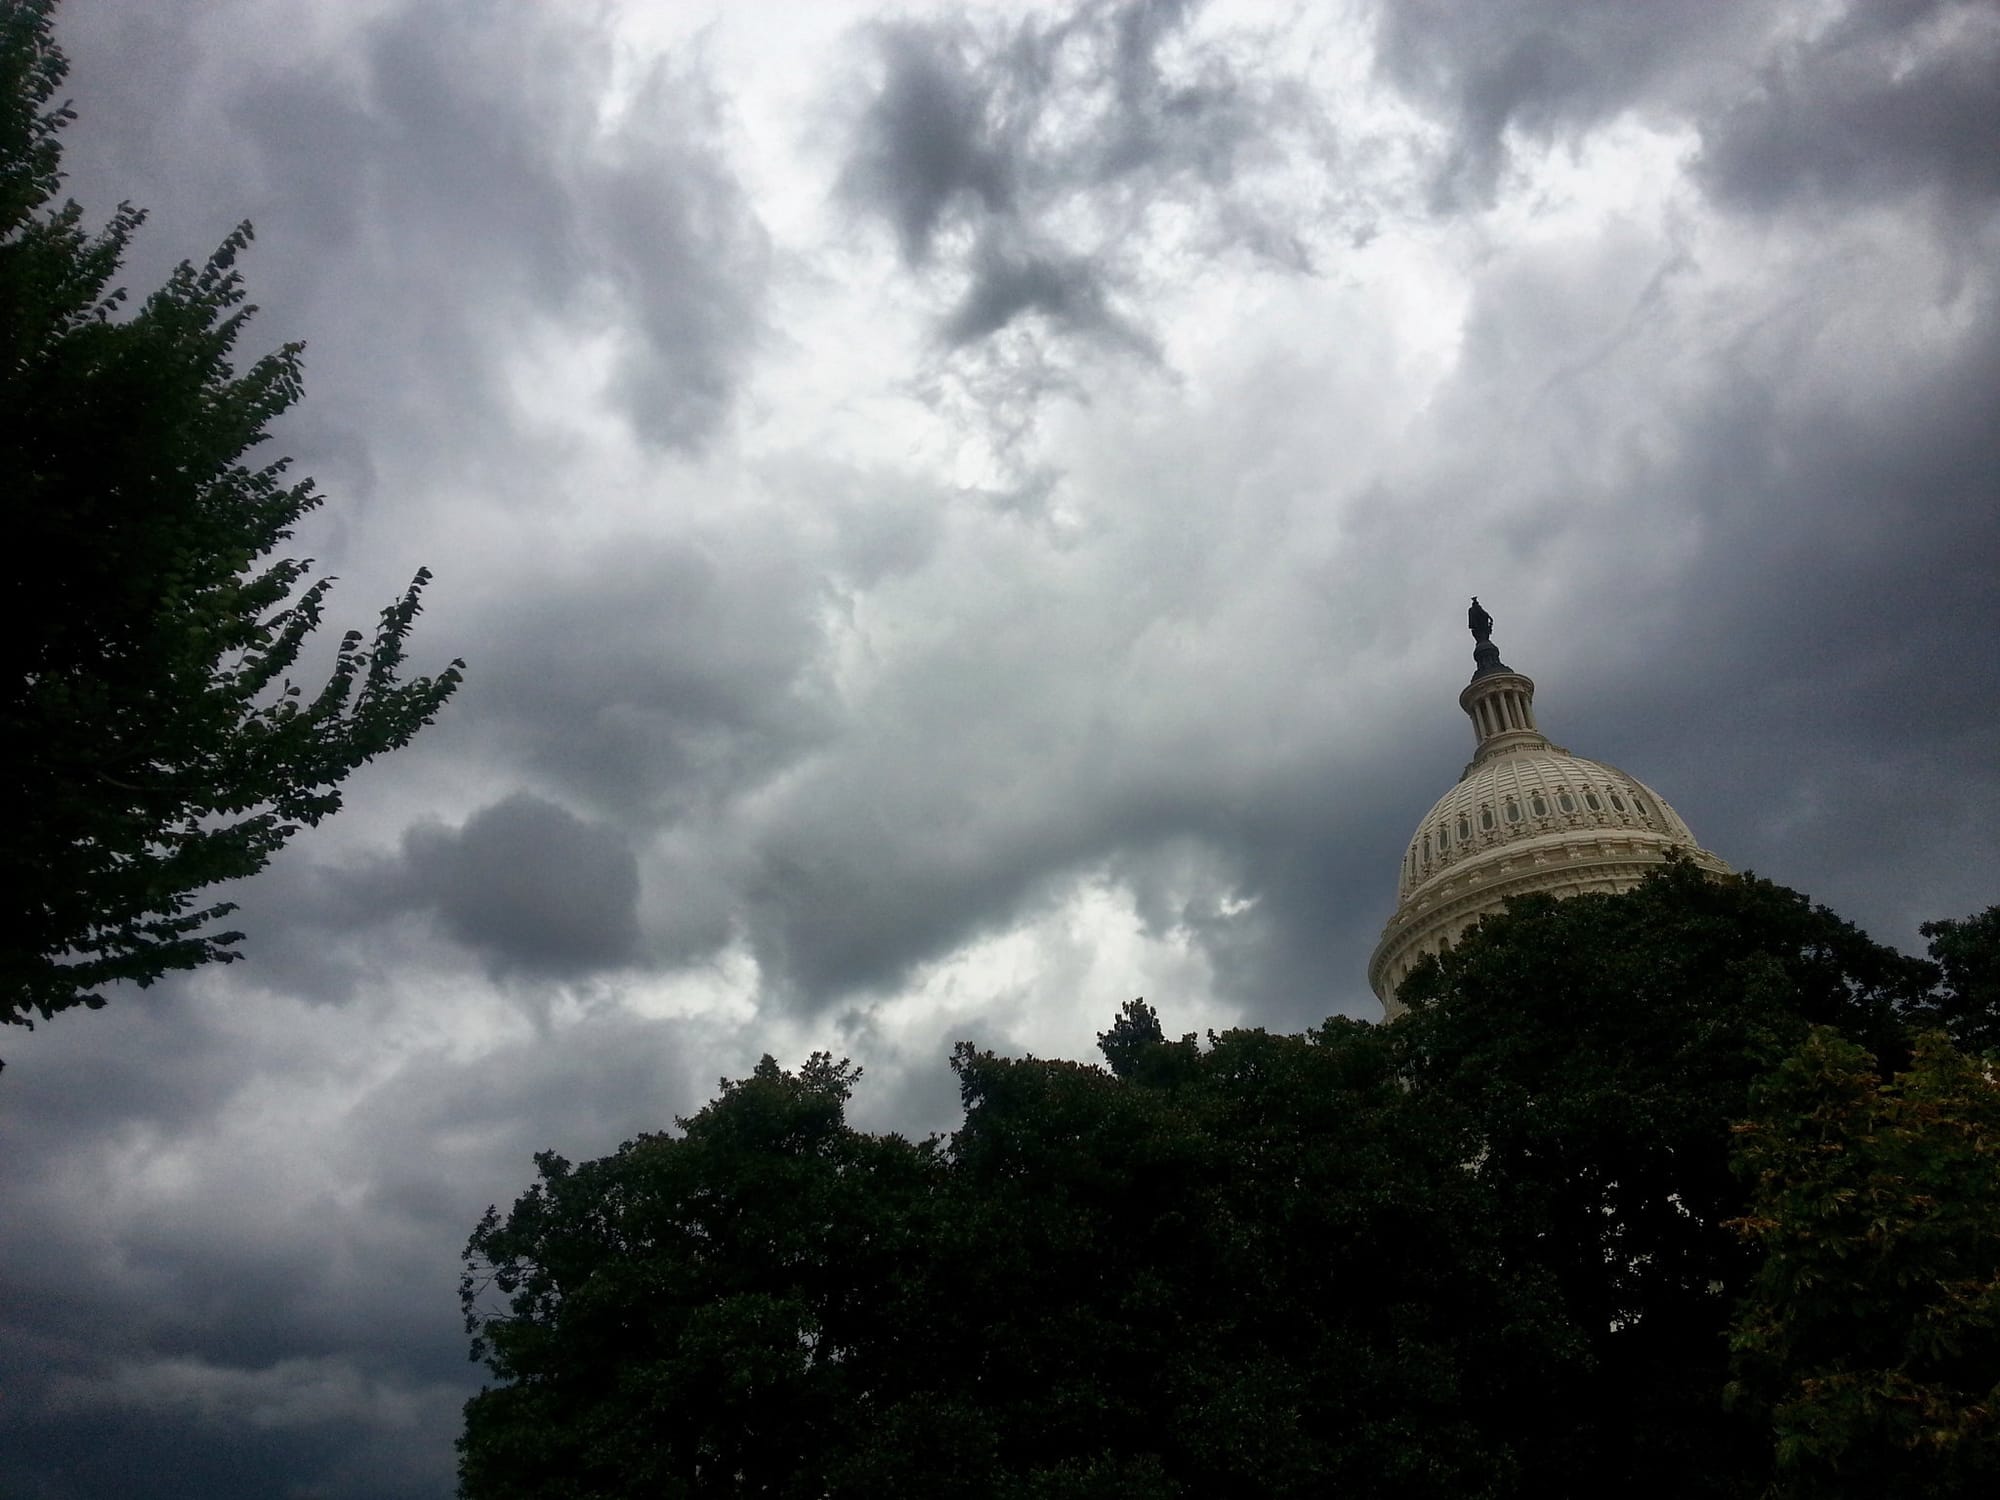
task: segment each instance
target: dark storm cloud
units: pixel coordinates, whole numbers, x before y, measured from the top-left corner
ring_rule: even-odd
[[[953,728],[890,743],[798,779],[792,798],[756,843],[757,864],[745,888],[750,935],[769,987],[810,1015],[897,990],[921,965],[1059,908],[1085,879],[1108,877],[1133,895],[1142,922],[1156,939],[1179,928],[1211,956],[1226,1000],[1285,1015],[1321,1016],[1351,999],[1328,960],[1334,933],[1381,920],[1382,862],[1355,833],[1355,803],[1346,796],[1328,804],[1328,781],[1357,773],[1323,760],[1301,765],[1273,764],[1256,748],[1107,742],[1098,756],[1084,743],[1007,747],[987,742],[1035,734],[998,707],[1009,671],[990,659],[961,662],[963,694],[996,704]],[[1088,653],[1041,669],[1067,692],[1090,694],[1113,667]],[[1367,826],[1401,821],[1393,795],[1368,802]],[[1259,903],[1250,916],[1224,920],[1220,907],[1232,895]],[[1100,1005],[1107,1021],[1120,998],[1074,996],[1072,1003]],[[1046,706],[1023,703],[1017,710],[1031,723]],[[1089,713],[1112,717],[1117,705],[1100,703]],[[1021,780],[1026,763],[1040,766],[1031,783]]]
[[[521,792],[473,815],[460,829],[421,824],[404,835],[405,880],[402,888],[411,904],[434,909],[451,937],[483,954],[499,969],[552,977],[581,975],[630,961],[637,950],[639,877],[635,855],[617,829],[587,821],[539,797]]]
[[[1630,679],[1596,680],[1578,694],[1605,715],[1636,763],[1647,738],[1640,715],[1664,719],[1675,732],[1644,752],[1679,765],[1696,827],[1726,857],[1807,889],[1891,942],[1913,944],[1918,921],[1943,915],[1971,875],[2000,900],[2000,867],[1991,840],[1970,836],[2000,809],[2000,770],[1992,754],[1992,705],[2000,699],[2000,660],[1964,646],[1991,634],[1996,608],[1991,575],[1964,560],[2000,557],[2000,434],[1992,420],[1992,392],[2000,388],[2000,288],[1990,270],[1959,294],[1977,310],[1923,368],[1881,382],[1858,360],[1823,400],[1798,400],[1745,372],[1722,378],[1688,419],[1685,470],[1668,480],[1707,515],[1704,543],[1683,584],[1684,606],[1667,632],[1650,642],[1645,682],[1673,699],[1668,714]],[[1935,851],[1957,850],[1942,867]]]
[[[204,253],[237,218],[254,220],[260,240],[247,265],[264,312],[253,338],[309,337],[308,383],[346,388],[345,419],[309,399],[286,429],[287,444],[326,485],[365,498],[377,477],[345,423],[365,429],[369,448],[533,499],[526,477],[493,462],[520,398],[497,354],[540,317],[600,327],[616,350],[609,393],[647,440],[682,450],[701,446],[727,415],[762,333],[768,241],[727,160],[725,111],[695,59],[664,57],[636,81],[615,117],[598,112],[618,59],[597,26],[518,0],[499,5],[449,2],[388,8],[321,56],[304,28],[267,36],[268,15],[235,29],[220,10],[188,10],[168,34],[189,61],[177,74],[157,63],[160,25],[120,9],[70,6],[59,19],[84,117],[71,133],[72,189],[95,214],[131,193],[135,176],[169,184],[140,243],[132,281],[143,288],[160,262]],[[123,112],[94,104],[108,93]]]
[[[846,190],[887,219],[895,230],[905,262],[920,266],[930,259],[933,237],[948,211],[958,215],[975,209],[996,215],[1011,212],[1013,197],[1011,151],[997,136],[1001,124],[989,118],[996,106],[990,88],[981,85],[962,52],[970,39],[947,30],[904,25],[884,31],[878,40],[887,73],[880,93],[865,115],[854,158],[847,169]]]
[[[1805,199],[1834,207],[1859,202],[1892,202],[1912,193],[1935,191],[1949,214],[1984,214],[2000,191],[2000,12],[1986,0],[1937,3],[1859,4],[1821,35],[1782,49],[1760,69],[1755,88],[1706,127],[1699,173],[1723,199],[1736,204],[1767,208]]]
[[[1018,256],[990,247],[980,251],[976,273],[964,298],[946,319],[940,331],[948,344],[955,347],[982,340],[1029,312],[1038,313],[1052,327],[1097,335],[1151,358],[1158,355],[1156,344],[1110,308],[1102,279],[1090,262],[1080,257]]]
[[[397,852],[323,864],[295,854],[243,890],[244,925],[256,933],[286,933],[286,942],[251,941],[245,981],[316,1001],[347,1003],[368,992],[388,951],[414,961],[425,921],[476,957],[486,973],[540,993],[549,981],[577,980],[634,963],[640,955],[640,871],[630,831],[578,814],[534,792],[518,791],[473,812],[457,827],[429,817],[404,830]]]
[[[558,571],[540,566],[501,585],[477,621],[487,666],[473,676],[438,735],[443,749],[498,756],[527,768],[608,817],[649,825],[702,812],[772,774],[830,732],[821,617],[828,589],[804,526],[779,533],[748,517],[672,541],[628,540],[615,549],[590,549]]]
[[[804,1009],[820,1013],[848,1000],[891,989],[921,962],[946,955],[964,942],[1006,927],[1058,897],[1057,881],[1096,851],[1099,830],[1081,823],[1054,830],[1038,817],[1031,828],[979,830],[975,841],[934,842],[936,822],[907,823],[884,808],[875,775],[841,770],[851,800],[798,809],[760,841],[755,869],[744,889],[750,935],[771,996],[789,995]],[[914,746],[884,747],[884,756],[915,754]],[[940,806],[939,815],[964,817],[966,810]],[[865,839],[866,855],[855,858],[855,839]]]
[[[811,1012],[893,985],[918,964],[1029,915],[1058,897],[1060,880],[1106,848],[1106,823],[1118,814],[1074,786],[1033,806],[987,806],[972,788],[986,772],[980,737],[1010,732],[1001,715],[987,711],[935,732],[895,733],[798,778],[754,844],[754,865],[741,892],[750,918],[749,932],[768,985]],[[958,665],[965,696],[986,700],[1004,678],[993,662],[969,659]]]
[[[842,181],[849,200],[893,229],[904,262],[914,269],[943,269],[964,287],[939,329],[951,347],[984,340],[1025,321],[1151,358],[1157,350],[1125,302],[1149,248],[1167,243],[1154,212],[1173,205],[1204,226],[1192,238],[1203,253],[1240,252],[1299,271],[1310,266],[1300,228],[1311,210],[1295,202],[1276,209],[1245,190],[1240,179],[1256,167],[1312,143],[1319,124],[1303,94],[1252,41],[1234,39],[1249,57],[1190,28],[1197,5],[1174,0],[1105,1],[1052,20],[1036,18],[980,27],[959,19],[881,26],[873,32],[883,73],[880,88],[862,112]]]
[[[445,1493],[460,1404],[478,1385],[453,1296],[459,1248],[489,1200],[509,1201],[532,1177],[531,1153],[547,1147],[586,1159],[693,1109],[712,1091],[715,1071],[746,1072],[755,1050],[687,1023],[646,1021],[608,1008],[586,1025],[528,1027],[518,1039],[468,1058],[447,1041],[404,1049],[385,1070],[380,1013],[266,1003],[303,1024],[239,1029],[228,1046],[183,1006],[171,1020],[123,996],[90,1033],[37,1034],[33,1065],[9,1070],[0,1190],[11,1210],[0,1223],[10,1294],[0,1314],[0,1373],[10,1394],[5,1476],[10,1494],[168,1500],[191,1492],[245,1497],[297,1493],[357,1500]],[[144,1050],[154,1071],[204,1091],[199,1115],[141,1085],[83,1117],[66,1102],[107,1088],[105,1058]]]
[[[1439,114],[1449,133],[1432,181],[1432,206],[1445,211],[1490,205],[1509,160],[1509,137],[1537,145],[1575,138],[1629,110],[1660,121],[1686,120],[1702,133],[1699,176],[1728,201],[1763,207],[1805,196],[1838,205],[1937,187],[1958,203],[1991,201],[2000,183],[2000,16],[1986,0],[1910,0],[1906,3],[1849,3],[1802,27],[1797,13],[1767,2],[1719,7],[1695,0],[1612,7],[1583,0],[1512,0],[1470,7],[1441,0],[1409,0],[1380,6],[1378,66],[1398,87]]]
[[[1422,813],[1458,772],[1461,738],[1439,713],[1428,737],[1412,736],[1407,753],[1388,764],[1328,766],[1323,777],[1287,788],[1235,832],[1243,894],[1257,902],[1248,914],[1202,933],[1220,994],[1244,1008],[1250,1024],[1296,1030],[1337,1014],[1377,1021],[1381,1007],[1367,986],[1366,961],[1394,902],[1395,862]],[[1338,803],[1329,803],[1325,787],[1337,781],[1343,789]]]
[[[1449,134],[1431,183],[1432,206],[1442,213],[1490,205],[1507,164],[1510,131],[1538,144],[1572,136],[1631,108],[1693,105],[1714,82],[1713,65],[1738,66],[1754,55],[1777,7],[1769,2],[1716,6],[1705,0],[1660,0],[1638,5],[1605,5],[1593,0],[1504,0],[1470,5],[1451,0],[1385,0],[1379,5],[1378,66],[1400,89],[1438,112]]]
[[[189,1495],[252,1497],[299,1495],[358,1500],[430,1500],[449,1493],[454,1479],[451,1456],[431,1435],[436,1426],[454,1424],[467,1393],[454,1388],[409,1390],[370,1383],[370,1376],[346,1366],[292,1362],[255,1371],[213,1369],[185,1360],[126,1367],[102,1387],[66,1385],[20,1428],[8,1460],[9,1473],[21,1496],[119,1496],[129,1500],[172,1500]],[[349,1398],[357,1408],[389,1413],[387,1421],[358,1423],[353,1413],[330,1407],[314,1419],[282,1422],[283,1399],[324,1401],[331,1396]],[[230,1409],[250,1392],[251,1420]]]

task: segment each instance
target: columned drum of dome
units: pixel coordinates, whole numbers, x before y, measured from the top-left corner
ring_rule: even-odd
[[[1370,984],[1391,1018],[1399,1012],[1396,990],[1419,957],[1438,950],[1515,897],[1533,892],[1561,896],[1629,890],[1676,849],[1702,868],[1725,875],[1730,867],[1700,846],[1680,816],[1650,787],[1614,767],[1570,754],[1539,732],[1533,710],[1534,682],[1502,663],[1491,641],[1492,620],[1475,599],[1467,621],[1475,637],[1475,673],[1458,700],[1473,724],[1478,748],[1456,785],[1433,805],[1411,839],[1399,876],[1397,909],[1382,933],[1369,964]]]

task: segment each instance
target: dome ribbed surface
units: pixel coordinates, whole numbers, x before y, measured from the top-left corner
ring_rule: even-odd
[[[1476,764],[1431,808],[1412,835],[1398,881],[1399,904],[1485,858],[1577,840],[1594,844],[1604,835],[1654,834],[1667,844],[1695,847],[1693,832],[1665,800],[1639,780],[1611,766],[1547,746],[1495,756]]]

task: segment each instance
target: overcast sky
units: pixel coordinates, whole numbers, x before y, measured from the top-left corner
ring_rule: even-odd
[[[69,0],[69,189],[98,223],[124,198],[151,209],[126,277],[136,292],[253,220],[251,351],[305,339],[308,394],[278,438],[329,497],[300,546],[339,578],[332,620],[365,626],[421,564],[438,575],[414,647],[421,667],[468,657],[468,682],[434,731],[351,780],[347,810],[239,892],[248,959],[1,1039],[0,1258],[11,1291],[0,1314],[0,1484],[11,1497],[417,1497],[449,1493],[459,1405],[475,1385],[454,1295],[458,1253],[482,1209],[525,1188],[537,1148],[585,1159],[702,1104],[720,1077],[824,1047],[865,1067],[856,1119],[917,1134],[954,1125],[951,1042],[1077,1058],[1134,994],[1178,1031],[1380,1014],[1363,975],[1411,829],[1468,758],[1466,596],[1479,593],[1555,741],[1650,781],[1722,858],[1812,893],[1884,940],[1917,949],[1916,923],[1999,901],[2000,9],[1919,1],[998,6],[438,0]]]

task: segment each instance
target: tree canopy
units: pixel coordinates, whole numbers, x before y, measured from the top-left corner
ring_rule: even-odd
[[[462,1448],[464,1493],[477,1496],[776,1495],[1321,1495],[1336,1480],[1390,1496],[1505,1494],[1511,1459],[1490,1437],[1575,1350],[1535,1269],[1515,1275],[1494,1255],[1492,1204],[1458,1167],[1468,1143],[1449,1123],[1428,1119],[1397,1082],[1384,1037],[1339,1021],[1301,1038],[1250,1032],[1148,1048],[1136,1074],[961,1050],[955,1059],[967,1120],[949,1143],[856,1133],[841,1112],[854,1071],[820,1056],[792,1075],[767,1060],[671,1135],[645,1137],[581,1169],[544,1154],[538,1184],[505,1216],[490,1211],[469,1246],[464,1301],[480,1354],[505,1383],[474,1399]]]
[[[1908,1069],[1884,1079],[1875,1059],[1830,1028],[1818,1027],[1780,1067],[1757,1084],[1736,1165],[1752,1190],[1750,1211],[1736,1224],[1763,1256],[1732,1334],[1736,1377],[1728,1395],[1774,1434],[1778,1493],[1801,1500],[1827,1500],[1858,1493],[1944,1499],[2000,1490],[2000,1082],[1993,1060],[1967,1057],[1938,1032],[1921,1036]]]
[[[1873,943],[1849,924],[1791,891],[1754,879],[1712,880],[1683,862],[1624,895],[1521,899],[1470,939],[1415,968],[1399,993],[1410,1013],[1397,1030],[1415,1090],[1470,1113],[1481,1148],[1479,1173],[1500,1198],[1510,1256],[1535,1258],[1557,1279],[1565,1318],[1591,1348],[1573,1383],[1548,1393],[1570,1416],[1572,1439],[1537,1482],[1601,1493],[1650,1485],[1676,1495],[1729,1494],[1764,1442],[1754,1423],[1724,1410],[1719,1396],[1729,1374],[1722,1330],[1754,1270],[1756,1256],[1729,1224],[1744,1211],[1744,1189],[1731,1168],[1732,1126],[1750,1113],[1753,1084],[1820,1023],[1892,1059],[1904,1053],[1901,1016],[1928,998],[1931,966]]]
[[[251,312],[236,262],[252,238],[244,224],[200,267],[185,263],[135,308],[114,280],[143,214],[125,204],[94,234],[74,201],[61,201],[60,132],[73,114],[57,97],[67,66],[52,37],[52,0],[0,0],[0,471],[9,475],[10,545],[0,555],[9,664],[0,675],[0,881],[10,893],[0,925],[0,1020],[20,1024],[103,1001],[103,987],[233,958],[241,934],[217,928],[234,903],[199,900],[210,885],[256,873],[295,832],[339,809],[343,779],[366,760],[407,743],[455,690],[463,663],[404,681],[406,648],[428,572],[382,612],[372,634],[346,633],[320,686],[293,680],[328,602],[331,578],[312,579],[311,560],[273,556],[322,497],[278,461],[251,461],[272,422],[301,396],[301,344],[287,344],[239,369],[233,355]]]
[[[1099,1039],[1108,1067],[957,1050],[964,1121],[952,1136],[920,1142],[854,1131],[843,1112],[856,1070],[820,1056],[792,1075],[768,1060],[688,1121],[580,1168],[545,1154],[539,1183],[507,1214],[490,1211],[468,1245],[463,1306],[496,1384],[470,1402],[460,1450],[467,1497],[936,1494],[975,1497],[1282,1495],[1461,1496],[1756,1495],[1779,1481],[1813,1495],[1795,1428],[1846,1422],[1810,1453],[1825,1471],[1896,1477],[1984,1475],[2000,1441],[1987,1416],[2000,1219],[1992,1189],[1994,1075],[1939,1036],[1921,1039],[1943,995],[1935,966],[1892,952],[1791,891],[1674,867],[1625,896],[1521,901],[1405,982],[1409,1014],[1383,1027],[1336,1019],[1296,1037],[1249,1030],[1171,1040],[1150,1006],[1129,1004]],[[1892,1394],[1860,1417],[1811,1405],[1833,1367]],[[1815,1111],[1829,1108],[1861,1149],[1813,1185]],[[1896,1186],[1899,1219],[1873,1226],[1840,1173]],[[1949,1444],[1897,1402],[1905,1395],[1950,1428]],[[1894,1247],[1857,1261],[1839,1243],[1871,1236]],[[1862,1306],[1893,1309],[1887,1326],[1857,1322]]]

